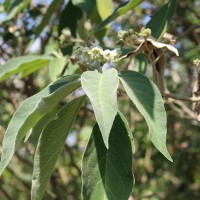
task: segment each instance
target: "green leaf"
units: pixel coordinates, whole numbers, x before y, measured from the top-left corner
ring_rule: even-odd
[[[57,112],[57,108],[54,108],[54,109],[43,116],[37,123],[29,132],[26,136],[24,140],[24,142],[27,142],[28,139],[30,143],[34,145],[35,148],[37,146],[38,140],[44,128],[50,120],[54,118],[55,117]]]
[[[11,0],[5,0],[3,4],[4,11],[8,11],[11,3]]]
[[[137,55],[134,57],[134,63],[133,70],[137,72],[139,72],[143,74],[145,74],[147,69],[148,61],[145,55],[145,54],[142,53]]]
[[[119,75],[121,81],[128,95],[136,106],[141,114],[143,115],[147,123],[149,128],[150,138],[155,146],[168,160],[172,161],[172,159],[169,154],[166,147],[166,135],[167,131],[166,124],[166,114],[162,98],[160,93],[156,85],[152,82],[145,76],[137,72],[131,71],[122,71]]]
[[[148,23],[147,22],[146,28],[150,28],[152,32],[152,36],[157,39],[160,39],[165,32],[167,31],[168,25],[169,25],[174,13],[175,13],[176,7],[176,0],[171,0],[163,6],[156,12]]]
[[[82,192],[83,200],[126,200],[128,199],[133,188],[134,181],[132,171],[132,147],[133,143],[132,134],[128,127],[126,119],[121,114],[117,114],[116,116],[111,130],[109,142],[109,150],[105,147],[103,139],[101,133],[97,124],[94,126],[93,131],[83,157],[82,170],[82,177],[83,183]]]
[[[61,57],[63,58],[56,58],[51,61],[49,67],[49,71],[51,80],[54,81],[60,76],[67,62],[67,58],[65,57]]]
[[[59,110],[57,114],[56,119],[51,120],[44,129],[39,139],[35,155],[34,161],[34,165],[32,183],[31,196],[31,200],[41,200],[44,194],[46,187],[51,175],[59,155],[65,143],[68,134],[82,105],[82,104],[85,99],[85,95],[70,102],[66,105],[60,110]]]
[[[99,125],[106,147],[108,148],[108,140],[110,131],[115,117],[117,113],[118,108],[117,105],[117,89],[119,85],[119,81],[117,71],[117,70],[113,68],[106,71],[103,72],[105,73],[100,73],[96,71],[88,71],[83,73],[81,77],[81,82],[83,89],[88,96],[92,104],[97,122]]]
[[[96,0],[97,8],[97,10],[101,19],[103,20],[107,18],[112,12],[112,1],[110,0]]]
[[[86,13],[88,17],[91,15],[96,4],[96,0],[72,0],[72,2],[74,6],[78,6],[80,8]]]
[[[53,57],[42,55],[44,56],[30,55],[28,56],[22,56],[10,59],[4,65],[0,66],[0,82],[8,78],[13,75],[22,72],[21,77],[25,75],[25,74],[27,75],[43,67],[47,66],[52,58]]]
[[[96,5],[92,14],[90,18],[93,25],[94,24],[101,24],[102,22],[102,20],[99,14],[97,9],[97,5]],[[105,26],[104,28],[97,32],[94,31],[95,38],[96,37],[99,41],[101,43],[103,43],[103,39],[105,35],[106,31],[106,30]]]
[[[73,37],[76,38],[77,28],[79,20],[82,18],[82,12],[80,8],[76,6],[73,5],[71,1],[69,1],[66,6],[64,10],[62,11],[59,22],[58,33],[60,35],[62,30],[67,27],[69,28]],[[65,47],[61,49],[64,55],[68,54],[68,55],[72,53],[73,44],[69,46]]]
[[[18,6],[19,4],[23,2],[23,0],[5,0],[3,4],[4,5],[4,9],[7,11],[11,11],[14,7]]]
[[[57,9],[62,2],[64,0],[53,0],[51,4],[49,6],[43,17],[41,22],[37,28],[36,29],[35,33],[35,37],[38,37],[44,28],[45,26],[49,24],[49,21],[52,15],[56,10],[57,12]]]
[[[17,13],[18,13],[22,10],[29,4],[30,0],[23,0],[25,1],[20,1],[20,3],[16,3],[14,0],[10,6],[11,8],[12,6],[12,10],[11,10],[7,13],[6,17],[0,20],[0,24],[2,24],[2,23],[11,19],[15,17]]]
[[[71,76],[67,76],[62,78],[50,85],[45,88],[37,94],[31,97],[26,99],[21,105],[15,113],[12,118],[7,129],[3,142],[3,150],[0,165],[0,176],[6,167],[10,161],[14,153],[15,149],[19,144],[23,138],[37,123],[46,113],[51,112],[63,98],[72,92],[80,86],[80,81],[75,81],[80,75],[73,75]]]
[[[121,15],[125,14],[128,11],[132,9],[138,5],[138,4],[142,2],[142,0],[129,0],[131,1],[127,1],[120,4],[111,15],[104,20],[96,30],[96,31],[100,31],[103,28],[108,24]]]

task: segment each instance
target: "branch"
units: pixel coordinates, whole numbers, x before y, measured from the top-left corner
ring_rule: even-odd
[[[8,200],[13,200],[7,191],[2,187],[0,189],[0,190],[7,199]],[[5,184],[3,179],[2,178],[0,182],[1,186],[6,185],[7,184]]]
[[[171,98],[177,100],[183,101],[194,102],[199,102],[200,101],[200,97],[195,97],[197,98],[193,97],[185,97],[172,94],[168,93],[165,93],[165,97],[167,98]]]
[[[166,100],[168,101],[164,103],[167,103],[172,109],[173,110],[174,110],[176,115],[180,118],[190,119],[194,119],[195,117],[194,112],[191,110],[190,109],[186,104],[181,101],[173,100],[175,99],[169,99],[171,100]],[[176,106],[177,105],[179,106]]]
[[[194,25],[192,26],[185,31],[178,36],[180,37],[177,37],[177,41],[179,41],[184,37],[187,35],[188,35],[197,29],[200,28],[200,25]]]
[[[80,176],[82,173],[80,169],[76,164],[74,158],[73,152],[72,152],[70,147],[65,143],[65,146],[66,150],[69,154],[71,165],[72,166],[76,169]]]
[[[0,189],[0,190],[7,199],[8,200],[13,200],[5,189],[1,188]]]
[[[200,15],[194,8],[189,5],[190,4],[186,2],[186,5],[189,10],[199,19],[200,19]]]
[[[3,43],[4,44],[3,42],[1,45],[0,43],[0,49],[2,52],[2,53],[6,55],[10,58],[12,57],[12,55],[6,51],[3,47]],[[2,56],[3,56],[3,55],[2,54]]]

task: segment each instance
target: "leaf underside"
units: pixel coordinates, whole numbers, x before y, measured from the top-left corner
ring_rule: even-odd
[[[88,71],[83,73],[81,77],[81,82],[83,89],[89,98],[92,104],[97,123],[98,123],[106,146],[108,149],[108,140],[110,131],[115,117],[117,113],[118,108],[117,105],[117,90],[119,83],[118,75],[116,69],[113,68],[108,70],[103,73],[100,73],[96,71]]]
[[[52,57],[45,55],[39,55],[41,56],[35,55],[25,55],[27,56],[22,56],[10,59],[11,60],[7,61],[4,65],[0,66],[0,82],[18,73],[22,73],[21,76],[22,77],[23,77],[43,67],[47,66],[52,59]]]

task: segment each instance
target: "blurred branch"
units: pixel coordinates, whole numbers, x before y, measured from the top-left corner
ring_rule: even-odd
[[[188,10],[189,10],[193,13],[194,13],[195,16],[200,19],[200,15],[199,12],[197,12],[194,8],[190,6],[188,2],[186,0],[186,5]]]
[[[60,195],[59,195],[60,193],[59,189],[59,185],[56,177],[53,173],[50,179],[52,186],[56,193],[56,197],[53,199],[57,200],[61,199]]]
[[[80,119],[78,124],[79,126],[79,130],[83,127],[87,118],[87,109],[85,105],[81,110],[82,112],[81,111],[79,115]]]
[[[166,102],[176,113],[173,114],[175,114],[180,118],[190,119],[194,119],[195,117],[195,116],[192,110],[189,109],[183,102],[179,101],[178,101],[171,99],[170,101]],[[180,107],[175,106],[177,105]],[[169,115],[169,112],[168,113]]]
[[[29,97],[35,94],[36,92],[36,88],[34,80],[34,74],[30,74],[30,75],[24,78],[24,84],[25,82],[24,86],[24,90],[23,93]]]
[[[0,190],[7,199],[8,200],[13,200],[6,190],[2,187],[4,184],[4,182],[2,178],[0,182],[1,184]]]
[[[132,198],[134,199],[132,200],[138,200],[147,199],[148,197],[148,199],[154,196],[155,195],[151,192],[146,193],[148,194],[141,196]]]
[[[191,34],[192,32],[199,28],[200,28],[200,25],[192,25],[192,26],[182,33],[180,35],[177,39],[177,41],[179,41],[184,37],[187,35]]]
[[[67,152],[68,152],[70,158],[71,166],[75,168],[79,174],[80,176],[82,173],[80,169],[77,165],[74,160],[74,156],[72,151],[70,147],[65,143],[65,147]]]
[[[197,98],[193,97],[185,97],[176,95],[169,93],[165,93],[165,97],[167,98],[171,98],[171,99],[183,101],[194,102],[199,102],[200,101],[200,97],[195,97]]]
[[[19,161],[20,161],[25,164],[26,164],[30,167],[32,168],[33,164],[34,163],[32,163],[26,159],[24,158],[16,151],[15,154]]]
[[[18,174],[18,173],[15,172],[12,168],[8,166],[7,169],[16,179],[18,179],[21,184],[29,191],[30,189],[30,185],[21,178]]]
[[[1,44],[0,47],[1,52],[6,55],[10,58],[12,57],[12,55],[6,51],[3,47],[3,44]],[[3,58],[3,55],[2,56]]]
[[[0,190],[7,199],[8,200],[13,200],[7,192],[7,191],[2,188],[0,188]]]
[[[181,107],[183,111],[187,114],[192,118],[194,119],[195,116],[193,111],[188,108],[183,102],[178,101],[174,102]]]

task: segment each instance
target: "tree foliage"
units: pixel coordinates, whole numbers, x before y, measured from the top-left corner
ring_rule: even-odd
[[[0,17],[0,75],[1,89],[0,98],[1,102],[0,109],[0,141],[2,139],[0,169],[0,199],[28,199],[37,200],[44,199],[99,200],[103,199],[112,200],[151,199],[199,199],[200,182],[199,131],[199,91],[200,85],[199,60],[199,28],[200,18],[197,7],[200,3],[196,0],[188,1],[169,0],[165,2],[133,0],[128,1],[72,0],[53,0],[46,2],[29,1],[11,1],[5,0],[0,6],[2,13]]]

